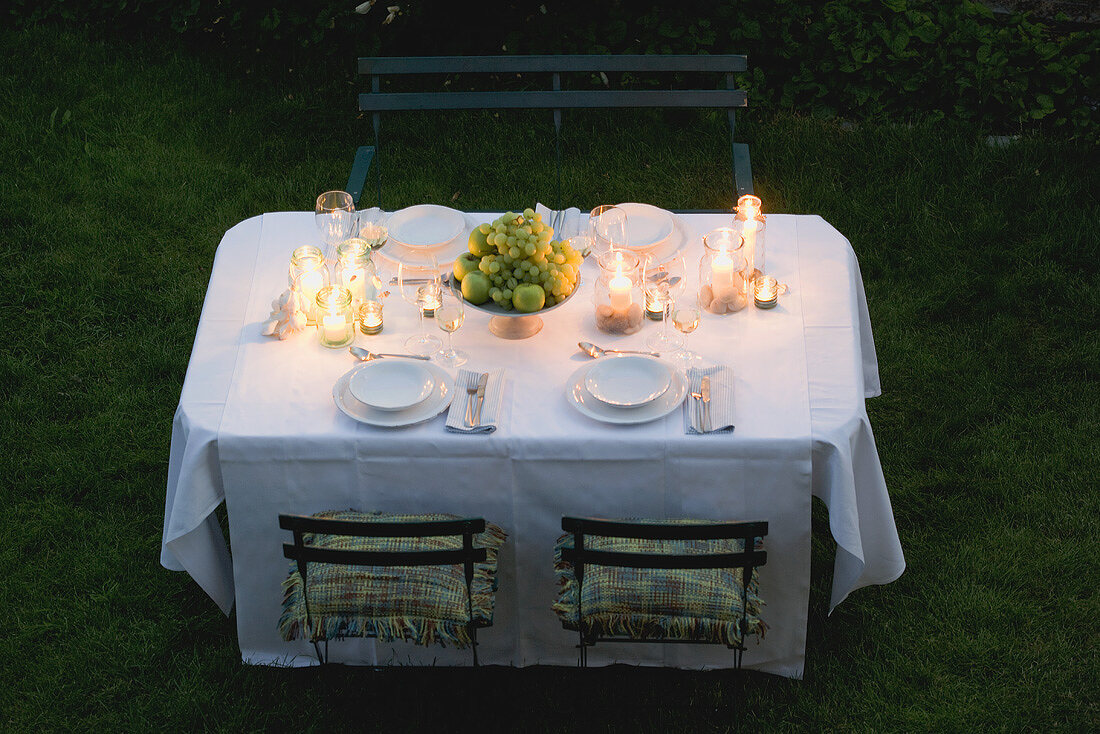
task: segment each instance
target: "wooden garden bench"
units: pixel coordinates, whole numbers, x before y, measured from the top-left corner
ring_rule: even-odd
[[[527,56],[433,57],[363,57],[358,60],[358,72],[371,78],[371,92],[359,94],[359,110],[372,113],[375,144],[358,148],[346,189],[358,205],[372,160],[378,159],[381,112],[421,110],[520,109],[553,109],[558,203],[561,207],[561,110],[582,108],[723,108],[727,110],[730,133],[734,198],[753,193],[748,145],[735,141],[735,108],[747,106],[746,92],[735,88],[734,74],[748,69],[745,55],[531,55]],[[382,76],[461,73],[496,74],[546,74],[551,89],[530,91],[487,91],[385,92],[381,90]],[[561,90],[561,74],[580,73],[623,73],[648,74],[679,72],[707,72],[721,75],[725,89]],[[381,174],[377,171],[377,197],[381,207]]]

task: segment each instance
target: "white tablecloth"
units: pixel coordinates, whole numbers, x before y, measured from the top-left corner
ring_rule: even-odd
[[[769,635],[745,654],[745,666],[799,678],[803,668],[809,576],[810,492],[826,501],[837,549],[832,596],[834,606],[855,588],[895,580],[905,566],[863,399],[879,393],[876,361],[858,264],[846,240],[818,216],[768,216],[768,270],[793,289],[772,312],[753,308],[728,316],[707,315],[690,345],[710,360],[730,365],[736,374],[737,430],[731,435],[685,436],[679,413],[643,426],[621,427],[596,423],[570,408],[562,394],[566,377],[585,359],[575,351],[578,339],[627,348],[640,346],[648,332],[614,339],[595,330],[590,291],[595,274],[587,264],[585,290],[549,315],[540,334],[516,343],[489,335],[486,316],[470,309],[455,342],[472,355],[471,368],[506,367],[507,382],[500,429],[488,437],[445,433],[442,417],[418,426],[393,431],[353,423],[336,409],[330,396],[333,381],[354,364],[348,354],[320,347],[313,332],[283,342],[258,335],[272,298],[283,289],[290,250],[317,237],[309,213],[272,213],[244,221],[227,232],[219,247],[173,430],[161,564],[189,572],[227,614],[236,601],[241,655],[250,663],[310,664],[309,644],[283,642],[275,632],[286,569],[276,515],[345,508],[480,515],[504,527],[510,537],[502,556],[495,625],[480,635],[482,661],[492,664],[575,664],[574,640],[549,609],[555,593],[551,557],[562,514],[769,520],[768,565],[760,571]],[[592,650],[590,664],[619,662],[701,668],[730,666],[733,658],[719,646],[601,645]],[[333,643],[332,659],[363,663],[467,664],[468,654],[448,649],[378,644],[369,640]],[[359,343],[394,352],[415,326],[415,311],[395,294],[387,300],[383,335],[357,338]],[[701,234],[728,221],[725,215],[681,215],[689,263],[688,292],[694,292]],[[227,551],[213,510],[226,501],[233,557]]]

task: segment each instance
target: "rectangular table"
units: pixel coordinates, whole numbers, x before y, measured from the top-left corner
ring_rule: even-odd
[[[706,315],[690,346],[710,360],[730,365],[736,374],[737,430],[731,435],[685,436],[680,412],[643,426],[610,426],[585,418],[566,403],[565,378],[582,363],[576,341],[638,349],[647,333],[612,338],[595,330],[590,288],[596,271],[586,263],[581,292],[546,317],[542,332],[524,341],[503,341],[487,333],[487,316],[471,309],[455,343],[471,354],[470,368],[505,367],[507,379],[501,425],[491,436],[445,433],[442,416],[420,426],[391,430],[359,425],[335,409],[330,387],[353,363],[348,353],[321,348],[313,331],[283,342],[259,336],[272,299],[283,289],[290,250],[316,238],[310,213],[275,213],[247,220],[227,232],[218,250],[173,431],[162,556],[165,567],[188,571],[226,613],[237,603],[239,643],[247,663],[312,664],[309,643],[284,643],[275,632],[287,564],[282,557],[279,512],[310,513],[329,508],[482,515],[510,533],[502,556],[495,625],[479,637],[484,663],[575,665],[575,637],[561,628],[550,607],[555,594],[551,553],[562,515],[676,517],[770,521],[768,565],[760,572],[769,636],[745,654],[745,666],[793,677],[802,676],[809,581],[810,495],[826,500],[837,551],[831,605],[862,585],[891,582],[905,565],[863,400],[879,393],[877,367],[858,265],[847,241],[818,216],[768,216],[768,271],[793,289],[772,312],[750,308],[729,316]],[[723,647],[604,644],[590,653],[591,665],[619,662],[698,668],[730,667],[733,658]],[[468,664],[468,656],[454,650],[354,640],[331,644],[332,660],[360,663]],[[416,312],[395,294],[386,301],[384,334],[356,339],[373,350],[396,351],[416,326]],[[728,223],[728,214],[678,216],[688,262],[687,294],[694,294],[702,233]],[[226,501],[233,554],[230,559],[213,511]],[[470,227],[494,215],[466,215]]]

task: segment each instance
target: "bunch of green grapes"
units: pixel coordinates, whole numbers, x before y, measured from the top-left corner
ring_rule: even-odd
[[[496,247],[497,254],[483,255],[478,266],[479,270],[491,279],[490,298],[505,310],[513,310],[512,298],[513,291],[519,284],[529,283],[541,286],[545,294],[547,306],[559,303],[571,295],[577,284],[582,258],[581,254],[568,244],[553,240],[554,233],[550,226],[542,222],[541,216],[528,207],[521,214],[507,212],[490,224],[480,224],[479,231],[485,236],[488,244]]]

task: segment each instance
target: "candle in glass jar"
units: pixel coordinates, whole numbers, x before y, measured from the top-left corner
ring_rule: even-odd
[[[364,334],[371,335],[377,334],[382,331],[383,323],[382,304],[378,301],[366,301],[359,308],[359,325],[360,329]]]
[[[316,320],[321,345],[328,348],[339,348],[347,345],[355,338],[351,311],[352,299],[350,291],[338,286],[326,286],[319,291],[316,300]]]
[[[744,240],[744,249],[748,267],[747,272],[750,280],[754,276],[754,272],[763,269],[762,258],[757,258],[756,252],[758,235],[760,228],[760,222],[759,218],[761,201],[758,197],[751,195],[744,195],[738,199],[735,218],[744,222],[741,232]]]
[[[339,284],[351,292],[354,304],[359,304],[374,297],[375,293],[373,282],[375,274],[375,270],[370,258],[370,246],[368,242],[359,238],[350,238],[341,244],[337,250],[338,262],[336,269],[339,279]]]
[[[757,279],[754,291],[754,298],[755,304],[758,308],[767,309],[772,308],[777,304],[778,288],[778,284],[776,280],[769,276],[764,276]]]

